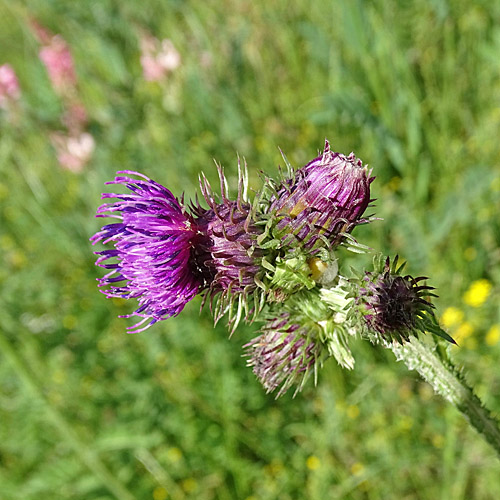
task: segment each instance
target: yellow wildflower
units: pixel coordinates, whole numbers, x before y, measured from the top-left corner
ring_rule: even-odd
[[[437,448],[442,448],[444,444],[445,440],[443,436],[440,434],[434,434],[431,439],[433,446]]]
[[[198,489],[198,484],[196,480],[196,479],[190,477],[181,481],[181,486],[183,490],[187,493],[191,493]]]
[[[177,462],[182,459],[183,455],[182,456],[182,451],[178,448],[176,447],[172,447],[168,449],[167,454],[168,460],[171,462]]]
[[[398,420],[397,427],[399,431],[405,433],[407,432],[413,427],[414,423],[412,417],[405,415]]]
[[[156,500],[166,500],[168,497],[168,493],[166,489],[163,487],[159,486],[155,488],[153,492],[153,499]]]
[[[485,340],[488,345],[492,346],[498,343],[500,339],[500,326],[499,324],[495,324],[490,328],[486,334]]]
[[[320,467],[321,463],[318,457],[314,455],[312,455],[308,457],[306,461],[306,465],[309,470],[316,470]]]
[[[283,472],[284,468],[284,466],[281,461],[277,460],[273,460],[271,463],[267,464],[264,468],[267,474],[274,477],[279,475]]]
[[[463,297],[464,302],[468,305],[472,307],[479,307],[485,302],[489,295],[491,291],[492,286],[490,282],[485,279],[481,279],[473,282],[465,293]]]
[[[347,408],[346,412],[348,417],[351,419],[355,419],[359,416],[360,412],[359,407],[356,405],[349,405]]]
[[[441,322],[445,328],[450,328],[459,324],[463,321],[464,315],[463,311],[455,307],[448,307],[443,313],[441,317]]]
[[[455,332],[454,338],[460,345],[460,342],[471,336],[473,332],[473,329],[472,324],[466,321],[459,326]]]
[[[365,468],[363,464],[358,462],[355,462],[351,467],[351,473],[354,475],[359,475],[363,473]]]

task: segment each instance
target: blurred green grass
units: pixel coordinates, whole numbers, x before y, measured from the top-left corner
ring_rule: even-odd
[[[311,383],[294,400],[289,394],[277,401],[264,393],[241,357],[241,346],[252,336],[252,327],[242,327],[229,341],[223,325],[214,328],[206,311],[198,318],[199,301],[195,301],[179,316],[136,336],[124,334],[127,322],[116,315],[132,311],[134,305],[105,299],[97,290],[95,280],[99,275],[88,239],[100,226],[94,216],[104,184],[120,169],[139,170],[189,199],[194,195],[200,170],[217,186],[214,158],[224,165],[234,188],[237,153],[247,159],[252,187],[259,188],[259,170],[274,174],[280,161],[278,145],[296,167],[313,158],[327,136],[336,151],[355,153],[375,170],[376,214],[385,220],[355,230],[360,241],[409,260],[409,272],[430,276],[441,297],[436,303],[439,315],[453,305],[462,315],[450,331],[464,338],[454,355],[489,406],[500,412],[500,345],[488,330],[500,322],[500,58],[500,4],[492,0],[306,2],[154,1],[3,1],[0,5],[0,63],[9,62],[18,73],[22,92],[20,116],[15,124],[0,116],[0,295],[2,348],[0,352],[0,499],[86,499],[129,498],[178,499],[496,499],[500,490],[499,465],[495,456],[458,415],[386,352],[360,342],[355,342],[356,370],[347,373],[330,361],[321,372],[317,388]],[[96,154],[80,175],[60,169],[48,138],[50,131],[59,129],[62,104],[51,88],[28,23],[31,17],[63,36],[72,49],[79,80],[79,95],[90,116],[89,130],[96,139]],[[160,39],[169,37],[182,55],[182,64],[162,85],[142,80],[138,34],[145,28]],[[467,304],[463,297],[470,284],[482,278],[492,284],[492,292],[478,308]]]

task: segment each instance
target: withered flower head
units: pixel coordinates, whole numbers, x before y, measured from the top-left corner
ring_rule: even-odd
[[[247,366],[252,367],[255,375],[268,392],[272,392],[279,388],[277,397],[281,396],[294,384],[298,383],[297,392],[301,389],[308,375],[317,362],[321,347],[318,343],[311,339],[306,330],[297,324],[291,323],[289,313],[282,313],[278,318],[268,321],[262,330],[260,335],[244,346],[248,358]]]

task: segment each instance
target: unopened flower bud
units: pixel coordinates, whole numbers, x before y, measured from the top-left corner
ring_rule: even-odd
[[[367,272],[361,285],[358,301],[362,304],[363,317],[369,329],[379,333],[386,340],[395,340],[400,343],[404,341],[409,341],[410,335],[415,335],[429,331],[438,335],[453,343],[452,338],[439,328],[433,312],[434,306],[423,297],[436,296],[431,291],[433,287],[420,284],[427,277],[419,277],[415,278],[409,275],[402,276],[400,273],[404,265],[397,267],[397,256],[392,263],[388,257],[383,268],[378,272]]]
[[[282,313],[280,317],[269,321],[263,329],[261,334],[245,346],[246,354],[249,358],[247,365],[253,368],[254,373],[268,393],[280,388],[276,397],[282,396],[293,384],[298,384],[297,391],[301,389],[309,373],[317,361],[321,348],[319,344],[313,340],[306,330],[298,325],[290,322],[289,313]]]
[[[269,393],[279,388],[277,397],[285,393],[293,384],[297,386],[296,392],[300,391],[311,372],[314,372],[315,380],[319,369],[327,358],[334,357],[340,366],[349,369],[354,368],[354,359],[348,345],[349,333],[344,308],[349,302],[342,295],[341,314],[337,314],[339,310],[331,301],[326,302],[318,289],[296,293],[279,307],[275,308],[276,313],[269,312],[267,321],[259,336],[245,346],[248,362],[258,379]]]
[[[270,213],[276,215],[279,220],[276,226],[276,233],[288,242],[292,240],[291,235],[308,249],[312,249],[319,241],[327,241],[330,246],[338,244],[342,238],[342,234],[350,232],[356,225],[368,221],[361,218],[370,202],[370,184],[373,179],[365,166],[351,153],[348,157],[331,151],[327,140],[323,154],[313,160],[303,167],[293,173],[293,177],[284,181],[271,201]]]

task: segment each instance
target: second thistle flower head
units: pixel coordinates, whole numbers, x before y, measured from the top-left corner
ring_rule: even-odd
[[[342,238],[341,234],[351,232],[355,225],[368,221],[362,217],[370,202],[370,184],[373,180],[366,168],[352,153],[348,156],[330,151],[330,144],[326,140],[323,153],[303,167],[293,173],[292,177],[284,181],[271,201],[270,213],[278,215],[277,233],[287,241],[294,238],[308,249],[314,248],[317,242],[326,239],[330,245],[338,244]]]
[[[359,301],[362,305],[364,320],[370,329],[377,332],[387,340],[392,339],[398,342],[409,341],[409,336],[429,331],[438,335],[449,341],[455,341],[439,328],[433,310],[434,306],[424,297],[436,295],[430,292],[434,287],[420,284],[427,277],[419,277],[415,278],[409,275],[404,276],[400,274],[405,264],[398,266],[398,257],[396,256],[392,262],[387,258],[383,267],[380,271],[366,273],[359,291]]]
[[[322,348],[319,342],[314,340],[305,328],[291,321],[288,313],[284,312],[278,317],[267,322],[260,335],[244,346],[246,354],[249,358],[247,365],[253,368],[254,373],[268,393],[278,389],[277,398],[285,393],[294,383],[298,383],[297,392],[301,390],[310,371],[316,367]]]
[[[247,365],[253,367],[254,374],[269,393],[278,389],[277,398],[285,393],[292,385],[296,385],[296,393],[301,390],[310,374],[313,373],[316,382],[318,371],[324,361],[330,357],[334,357],[340,366],[349,369],[354,368],[354,359],[348,345],[349,333],[343,310],[350,301],[345,298],[346,292],[334,293],[337,299],[327,302],[318,289],[299,292],[278,307],[271,307],[267,312],[266,322],[258,337],[245,346],[248,359]]]

